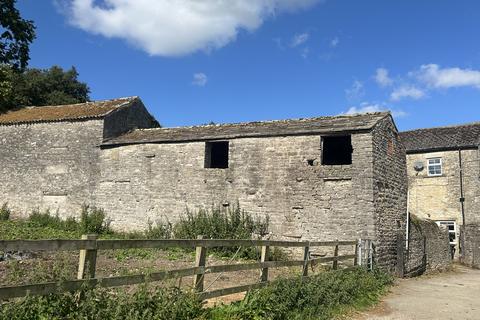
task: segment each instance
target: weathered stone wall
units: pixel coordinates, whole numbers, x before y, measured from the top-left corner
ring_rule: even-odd
[[[379,123],[373,130],[373,137],[372,152],[374,156],[372,169],[374,178],[372,184],[374,194],[376,233],[377,235],[376,248],[378,259],[377,264],[393,271],[397,261],[396,242],[396,237],[399,232],[404,232],[406,223],[407,201],[406,197],[407,191],[406,161],[405,156],[405,149],[399,138],[399,135],[391,118],[386,118]]]
[[[410,212],[421,218],[435,220],[448,220],[455,221],[458,225],[462,225],[461,206],[460,199],[461,195],[460,188],[460,172],[459,151],[445,151],[417,154],[411,154],[407,155],[407,169],[409,180],[409,208]],[[463,182],[465,215],[467,224],[480,222],[480,204],[479,163],[478,150],[462,150]],[[443,170],[442,176],[428,176],[427,159],[441,157],[442,158]],[[424,165],[424,170],[419,172],[414,170],[414,162],[421,161]],[[456,252],[459,252],[458,244]],[[459,235],[457,231],[457,240]]]
[[[448,233],[447,229],[438,227],[434,221],[420,219],[411,215],[409,230],[409,239],[408,244],[409,248],[406,258],[406,268],[405,272],[407,276],[415,276],[427,272],[446,270],[450,266],[452,261]]]
[[[158,127],[157,121],[153,118],[140,100],[136,99],[135,101],[128,105],[128,107],[122,107],[112,112],[105,117],[104,124],[104,132],[103,137],[106,139],[118,136],[133,129],[150,128]]]
[[[468,224],[462,228],[462,232],[460,236],[464,238],[465,247],[464,245],[463,252],[462,263],[463,263],[471,267],[478,268],[480,269],[480,224]]]
[[[271,218],[271,229],[277,237],[288,239],[310,240],[355,239],[361,237],[375,239],[373,181],[372,133],[352,134],[353,164],[343,166],[321,166],[321,139],[320,135],[230,139],[229,169],[204,169],[205,142],[171,143],[130,145],[104,149],[101,155],[101,178],[96,198],[99,205],[106,209],[113,220],[113,227],[144,229],[148,220],[153,221],[160,219],[177,220],[187,207],[191,209],[216,204],[239,201],[241,207],[254,214],[268,214]]]
[[[92,196],[97,185],[97,178],[100,174],[99,155],[100,151],[97,146],[101,143],[103,134],[103,120],[90,120],[88,121],[40,123],[0,126],[0,203],[8,202],[15,215],[26,215],[36,208],[43,210],[50,209],[54,213],[58,208],[60,214],[66,215],[78,214],[81,205],[93,201]]]

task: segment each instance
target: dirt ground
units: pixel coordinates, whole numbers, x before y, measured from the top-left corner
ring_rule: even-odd
[[[385,297],[381,303],[371,310],[356,315],[351,318],[353,320],[418,320],[427,319],[444,320],[448,319],[465,320],[476,320],[480,319],[480,270],[475,270],[460,266],[455,266],[454,270],[450,272],[416,278],[399,280],[396,286],[392,288],[390,293]]]

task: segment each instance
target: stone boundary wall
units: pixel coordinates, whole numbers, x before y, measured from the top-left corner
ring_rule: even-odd
[[[451,265],[452,259],[448,234],[448,230],[441,228],[433,221],[420,219],[411,214],[409,234],[409,249],[406,256],[405,271],[405,276],[414,276],[435,271],[441,271],[446,269]]]
[[[464,243],[463,252],[463,256],[460,261],[467,266],[480,269],[480,224],[470,224],[461,227],[461,232],[460,243]]]

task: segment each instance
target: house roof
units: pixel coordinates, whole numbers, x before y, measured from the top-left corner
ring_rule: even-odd
[[[478,148],[480,141],[480,123],[473,123],[471,124],[459,125],[455,126],[441,127],[425,129],[419,129],[400,133],[401,138],[406,148],[407,153],[414,153],[434,151],[453,150],[474,148]]]
[[[75,104],[55,106],[29,107],[13,110],[3,114],[0,114],[0,125],[9,125],[26,123],[47,122],[51,122],[102,118],[114,110],[131,104],[135,100],[139,97],[128,97],[126,98],[120,98],[109,100],[90,102]]]
[[[227,139],[249,137],[278,136],[326,133],[365,131],[372,129],[380,120],[390,116],[390,112],[376,112],[363,114],[322,117],[303,119],[284,120],[227,124],[169,128],[137,129],[123,135],[104,142],[101,146],[109,146],[148,143],[161,143],[210,140]]]

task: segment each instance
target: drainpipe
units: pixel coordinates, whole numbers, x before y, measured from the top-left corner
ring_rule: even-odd
[[[409,234],[410,220],[409,203],[410,193],[410,189],[408,189],[407,194],[407,207],[406,224],[406,247],[407,251],[409,247]]]
[[[459,166],[460,170],[459,174],[460,180],[460,201],[461,207],[462,221],[463,231],[465,231],[466,224],[465,223],[465,212],[464,203],[465,201],[463,187],[463,169],[462,158],[461,149],[458,150],[459,160]],[[464,234],[460,236],[460,239],[461,237],[460,250],[461,255],[463,258],[465,245],[464,240]]]

